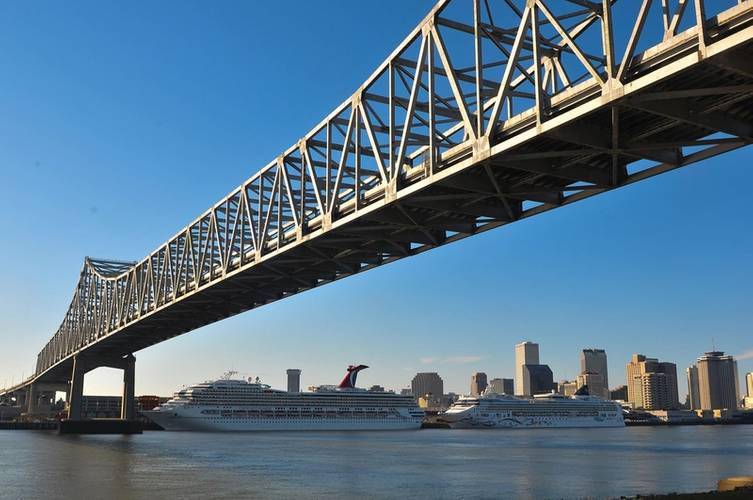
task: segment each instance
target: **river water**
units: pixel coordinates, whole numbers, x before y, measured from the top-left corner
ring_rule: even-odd
[[[753,425],[730,426],[642,427],[607,429],[449,430],[437,429],[398,432],[230,433],[147,432],[131,436],[61,436],[45,431],[0,431],[0,498],[302,498],[599,498],[663,492],[687,492],[714,489],[718,478],[734,475],[753,475]]]

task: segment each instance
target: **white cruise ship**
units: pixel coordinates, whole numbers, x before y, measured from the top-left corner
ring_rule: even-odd
[[[290,392],[274,389],[257,381],[233,379],[229,376],[218,380],[195,385],[176,393],[173,398],[157,408],[143,413],[166,430],[235,431],[278,430],[399,430],[420,428],[424,415],[411,396],[402,396],[391,392],[360,389],[355,387],[357,373],[368,366],[348,366],[348,372],[339,386],[319,386],[308,392]]]
[[[564,396],[556,394],[537,395],[532,400],[505,395],[487,394],[477,397],[462,397],[446,411],[440,415],[438,420],[448,424],[453,428],[543,428],[566,427],[624,427],[623,412],[621,406],[615,402],[587,395],[577,393],[573,396]]]

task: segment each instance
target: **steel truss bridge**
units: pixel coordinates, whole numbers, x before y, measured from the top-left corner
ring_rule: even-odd
[[[135,351],[233,315],[354,274],[743,147],[753,141],[753,0],[441,0],[356,92],[295,143],[141,261],[134,263],[86,258],[71,304],[58,330],[38,355],[34,376],[0,394],[10,394],[36,383],[69,383],[75,360],[86,357],[88,366],[117,365]]]

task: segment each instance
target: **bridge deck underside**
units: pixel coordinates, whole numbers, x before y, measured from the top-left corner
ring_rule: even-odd
[[[261,265],[253,266],[204,288],[88,347],[87,354],[126,355],[213,322],[329,282],[484,231],[743,146],[753,138],[753,52],[749,43],[717,60],[707,60],[662,80],[638,96],[608,104],[548,133],[539,134],[517,146],[369,212],[346,224],[279,253]],[[72,363],[67,358],[44,374],[47,380],[68,380]],[[697,156],[680,154],[682,145],[699,144]],[[619,148],[612,147],[612,133],[619,137]],[[577,189],[583,182],[590,183],[590,190]],[[702,146],[713,146],[702,152]]]
[[[705,16],[702,0],[678,4],[674,16],[664,8],[664,40],[637,55],[634,49],[650,13],[651,0],[643,0],[629,40],[620,40],[621,53],[610,49],[612,8],[637,9],[639,3],[524,1],[518,29],[499,30],[491,19],[484,25],[483,3],[442,1],[358,91],[301,140],[139,263],[86,260],[71,306],[60,328],[38,356],[36,374],[13,391],[33,381],[65,382],[70,379],[74,356],[120,357],[247,310],[361,272],[745,146],[753,141],[753,1],[737,1],[736,7]],[[462,45],[464,53],[446,48],[475,31],[476,66],[453,65],[449,57],[472,55],[472,45]],[[570,27],[557,26],[548,7],[581,6],[587,10],[561,14]],[[472,22],[451,8],[457,5],[476,5]],[[582,72],[569,81],[559,62],[571,57],[566,69]],[[589,63],[578,45],[589,47]],[[504,54],[496,61],[492,43]],[[393,116],[399,108],[404,110],[404,119]],[[579,54],[582,67],[571,60]],[[695,9],[695,25],[688,19]]]

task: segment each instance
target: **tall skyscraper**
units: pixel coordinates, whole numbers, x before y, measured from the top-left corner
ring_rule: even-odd
[[[747,394],[748,397],[753,398],[753,372],[751,372],[746,374],[746,378]]]
[[[487,377],[486,373],[482,372],[477,372],[472,374],[471,383],[471,395],[476,396],[481,395],[487,387]]]
[[[300,392],[300,379],[301,369],[289,369],[286,371],[287,375],[287,391],[295,393]]]
[[[698,382],[700,401],[700,408],[705,410],[722,409],[734,409],[738,407],[739,399],[739,390],[737,364],[732,356],[726,355],[720,351],[712,351],[706,353],[697,359]]]
[[[531,394],[530,382],[525,379],[524,372],[524,365],[539,365],[539,347],[537,343],[529,342],[523,342],[515,346],[515,395],[525,396]]]
[[[427,394],[432,394],[433,396],[440,397],[443,395],[443,379],[435,372],[425,372],[421,373],[417,373],[412,380],[411,385],[411,392],[416,398],[425,396]]]
[[[694,410],[701,409],[700,393],[698,375],[698,369],[696,365],[692,365],[686,369],[688,389],[688,395],[689,409]]]
[[[607,358],[605,350],[601,349],[582,349],[580,357],[581,374],[596,374],[601,375],[601,385],[593,387],[589,384],[590,394],[609,399],[609,386],[608,379]]]
[[[679,407],[679,401],[676,368],[675,363],[660,362],[655,358],[649,358],[640,354],[634,354],[626,367],[628,391],[628,401],[638,408],[659,410],[660,409],[673,409]]]

